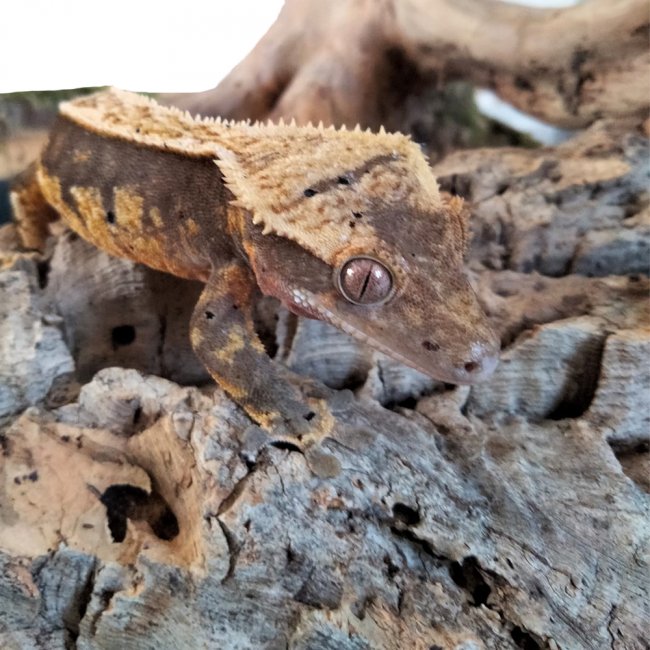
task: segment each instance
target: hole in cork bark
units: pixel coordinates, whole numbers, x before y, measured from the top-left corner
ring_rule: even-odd
[[[540,650],[541,646],[530,634],[518,626],[514,626],[510,634],[517,647],[526,650]]]
[[[405,504],[398,502],[394,504],[392,509],[393,517],[397,520],[408,526],[416,526],[420,523],[421,519],[419,511]]]
[[[471,594],[472,599],[471,605],[478,607],[482,605],[487,605],[487,601],[492,589],[485,580],[480,570],[476,558],[472,557],[468,557],[463,560],[462,564],[458,562],[452,562],[449,567],[450,576],[457,585]]]
[[[146,521],[150,526],[154,534],[159,538],[166,541],[173,539],[178,535],[179,531],[177,518],[162,498],[156,493],[148,493],[139,487],[128,484],[117,484],[108,487],[100,497],[101,503],[106,507],[108,523],[112,538],[115,543],[123,542],[126,536],[128,518],[134,521]]]
[[[564,394],[559,402],[555,407],[546,417],[551,420],[573,419],[582,416],[588,409],[592,402],[598,386],[605,343],[605,338],[586,345],[579,357],[576,358],[576,364],[577,372],[566,378]]]
[[[40,289],[46,289],[48,282],[48,278],[50,270],[50,264],[49,260],[44,260],[37,263],[38,283]]]
[[[114,349],[132,344],[135,340],[136,336],[136,329],[131,325],[122,325],[114,327],[111,331],[111,340],[113,348]]]
[[[646,493],[650,494],[650,441],[637,439],[628,442],[614,441],[608,442],[621,466],[623,473],[636,484],[638,488]]]
[[[440,189],[454,196],[460,196],[464,198],[470,199],[472,195],[472,182],[470,174],[453,174],[448,176],[439,177],[438,181]]]
[[[398,401],[391,401],[384,404],[384,408],[391,411],[398,412],[402,409],[411,410],[415,410],[419,399],[414,396],[408,396],[403,399]]]

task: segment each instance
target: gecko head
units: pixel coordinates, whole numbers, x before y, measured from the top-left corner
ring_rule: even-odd
[[[301,315],[326,321],[381,351],[437,379],[453,383],[473,383],[487,378],[497,365],[499,343],[464,273],[463,257],[467,242],[467,226],[460,199],[442,197],[434,175],[419,146],[402,134],[372,133],[303,127],[274,127],[273,136],[241,151],[220,151],[217,163],[238,206],[251,214],[247,232],[253,243],[247,251],[261,290],[280,299],[289,309]]]
[[[283,303],[292,311],[300,315],[325,321],[391,357],[438,380],[456,384],[473,384],[484,380],[492,374],[498,363],[499,341],[491,328],[461,267],[440,268],[421,260],[419,264],[396,264],[394,260],[356,253],[332,271],[331,288],[319,287],[317,282],[308,280],[299,287],[294,284],[284,297]],[[437,273],[438,280],[432,280],[432,273]]]
[[[298,315],[325,321],[391,357],[436,379],[455,384],[470,384],[482,381],[491,375],[498,362],[499,340],[491,328],[464,271],[463,258],[465,231],[459,215],[453,206],[445,206],[431,215],[409,215],[397,206],[376,206],[376,216],[381,208],[392,212],[376,219],[375,236],[368,246],[359,243],[341,248],[335,262],[328,264],[294,242],[276,236],[266,237],[261,250],[274,251],[262,270],[255,270],[262,290],[280,299],[287,308]]]

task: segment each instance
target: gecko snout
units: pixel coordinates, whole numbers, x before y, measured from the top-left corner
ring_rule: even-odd
[[[499,360],[499,346],[490,343],[485,344],[474,344],[470,353],[463,362],[455,366],[453,371],[455,382],[462,384],[473,384],[483,381],[492,375],[498,364]]]

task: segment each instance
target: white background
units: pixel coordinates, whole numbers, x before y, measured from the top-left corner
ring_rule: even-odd
[[[124,89],[157,92],[188,92],[205,90],[215,86],[253,47],[274,21],[282,5],[282,0],[203,0],[190,2],[153,0],[1,0],[0,5],[0,93],[31,90],[50,90],[91,86],[113,85]]]
[[[282,5],[283,0],[199,0],[182,2],[178,0],[1,0],[0,5],[0,93],[29,90],[49,90],[87,86],[114,85],[125,89],[155,92],[192,92],[212,88],[247,54],[275,19]],[[577,0],[519,0],[523,4],[546,6],[563,6],[574,4]],[[312,0],[318,2],[343,2],[347,0]]]

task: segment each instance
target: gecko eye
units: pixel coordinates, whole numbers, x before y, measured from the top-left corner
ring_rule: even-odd
[[[393,283],[392,275],[386,266],[374,259],[366,257],[357,257],[350,259],[343,264],[338,275],[338,289],[347,300],[355,304],[366,305],[378,304],[386,301],[391,294]]]

